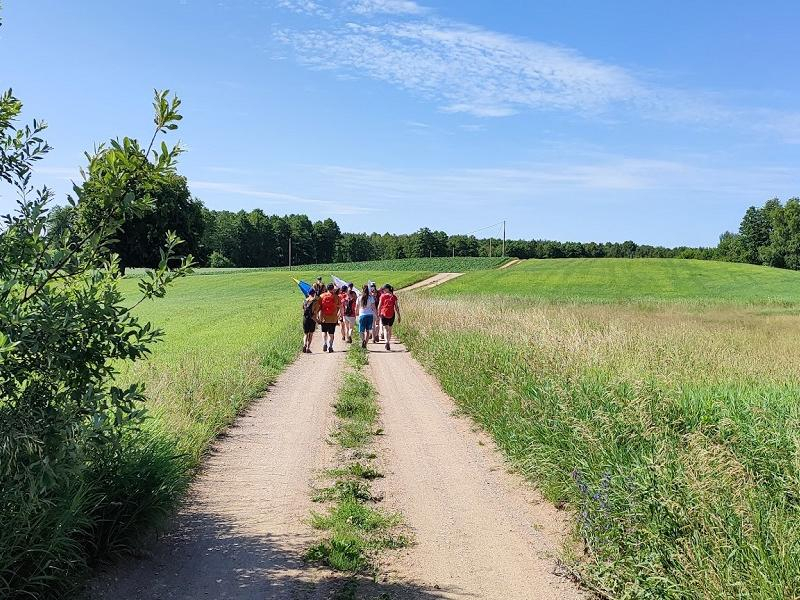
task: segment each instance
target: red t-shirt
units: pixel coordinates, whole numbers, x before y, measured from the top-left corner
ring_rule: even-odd
[[[383,317],[390,318],[394,317],[395,313],[395,309],[397,302],[397,297],[392,293],[386,292],[381,296],[380,303],[380,316]]]

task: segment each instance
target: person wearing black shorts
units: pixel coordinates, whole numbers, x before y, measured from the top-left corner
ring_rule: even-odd
[[[332,354],[336,328],[341,316],[341,304],[336,290],[333,284],[329,284],[325,293],[320,296],[318,303],[318,319],[321,324],[323,335],[323,352],[328,352]]]
[[[392,350],[390,344],[392,333],[392,328],[396,319],[400,322],[400,309],[397,297],[394,293],[392,285],[386,284],[383,289],[378,305],[378,310],[385,333],[385,349],[388,351]]]
[[[316,316],[318,312],[318,299],[315,289],[311,289],[308,296],[304,302],[303,307],[303,326],[304,336],[302,353],[311,353],[311,344],[317,324]]]

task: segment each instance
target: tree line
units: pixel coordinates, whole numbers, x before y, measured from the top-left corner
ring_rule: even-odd
[[[469,235],[452,235],[424,227],[411,234],[345,233],[333,219],[313,221],[304,214],[269,215],[260,209],[239,212],[211,210],[190,193],[186,179],[177,173],[148,183],[148,189],[155,201],[152,210],[126,222],[113,247],[123,267],[149,267],[159,263],[159,244],[167,231],[174,231],[184,242],[184,251],[193,255],[200,265],[216,267],[270,267],[290,264],[303,264],[452,256],[500,256],[503,242],[497,237],[479,238]],[[800,270],[800,200],[793,198],[783,204],[777,199],[768,200],[761,208],[747,208],[738,232],[725,232],[716,247],[669,247],[623,242],[578,242],[537,239],[505,241],[505,255],[520,258],[679,258],[741,262]],[[76,210],[68,206],[53,210],[50,229],[59,232],[73,225]]]
[[[763,265],[796,270],[800,269],[800,198],[791,198],[783,205],[778,198],[772,198],[759,208],[752,206],[746,210],[737,233],[726,232],[722,235],[717,249],[720,260]]]

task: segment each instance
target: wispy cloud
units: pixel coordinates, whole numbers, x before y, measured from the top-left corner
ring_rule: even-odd
[[[374,212],[375,208],[368,206],[361,206],[329,199],[319,199],[279,192],[275,192],[233,182],[218,182],[199,180],[190,180],[189,185],[194,192],[198,190],[225,195],[242,196],[261,199],[275,205],[284,206],[286,211],[297,210],[296,204],[312,206],[325,210],[326,214],[341,215],[350,215]]]
[[[277,40],[292,50],[299,61],[312,68],[334,71],[339,77],[371,77],[430,99],[443,111],[485,117],[503,117],[526,111],[561,111],[604,119],[637,118],[739,129],[779,136],[789,142],[800,142],[800,112],[737,106],[719,95],[702,90],[670,88],[622,66],[590,58],[573,49],[522,38],[438,17],[417,3],[398,0],[345,0],[337,5],[337,17],[320,26],[303,29],[278,29],[275,34]],[[389,17],[377,24],[370,16],[386,12]]]
[[[507,116],[525,108],[549,109],[558,108],[593,112],[615,103],[629,102],[646,95],[646,90],[623,69],[588,59],[571,50],[519,39],[467,25],[425,19],[381,25],[349,23],[336,30],[280,31],[277,38],[293,47],[302,62],[316,68],[347,71],[364,74],[425,95],[437,101],[444,110],[486,117]]]
[[[353,0],[346,5],[349,10],[355,13],[364,15],[385,14],[392,14],[419,15],[430,11],[428,9],[411,0]]]
[[[318,168],[328,189],[340,189],[354,198],[365,197],[398,201],[404,204],[416,202],[434,203],[483,204],[487,202],[525,202],[548,196],[569,194],[574,198],[582,198],[593,203],[596,194],[635,194],[642,192],[645,199],[653,191],[692,195],[707,194],[714,198],[725,197],[748,198],[754,202],[772,196],[777,189],[794,190],[800,182],[800,177],[793,168],[755,167],[746,171],[725,166],[698,166],[688,162],[620,156],[600,156],[567,163],[541,162],[497,168],[450,169],[437,171],[370,169],[339,166],[323,166]]]
[[[329,17],[331,16],[331,11],[320,3],[313,0],[278,0],[277,5],[281,8],[289,10],[296,13],[314,16]]]

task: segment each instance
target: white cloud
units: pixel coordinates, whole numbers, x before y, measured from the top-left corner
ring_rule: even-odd
[[[319,3],[314,0],[278,0],[277,5],[281,8],[286,9],[299,14],[303,14],[315,16],[329,17],[331,14],[329,10]]]
[[[586,58],[571,50],[520,39],[471,26],[431,20],[373,25],[350,23],[336,30],[280,31],[277,38],[292,46],[304,63],[314,67],[367,75],[431,97],[446,111],[465,113],[483,117],[506,116],[527,108],[596,111],[613,104],[635,101],[648,94],[641,84],[623,69]]]
[[[362,197],[402,202],[404,206],[414,203],[443,203],[484,205],[488,202],[527,202],[539,198],[566,195],[592,202],[596,194],[642,194],[643,199],[655,192],[667,192],[694,197],[698,194],[707,194],[712,198],[731,197],[757,200],[774,196],[777,189],[794,190],[800,182],[800,177],[795,170],[787,168],[755,167],[745,170],[715,165],[699,166],[688,162],[610,155],[580,158],[572,162],[545,161],[497,168],[457,168],[435,171],[422,169],[408,170],[369,169],[338,166],[319,166],[323,188],[341,190],[352,198]]]
[[[393,14],[418,15],[428,12],[427,8],[422,6],[411,0],[352,0],[347,6],[349,10],[355,13],[364,15],[385,14]]]
[[[484,118],[503,117],[530,110],[571,112],[587,117],[610,119],[635,117],[669,122],[737,129],[780,138],[787,142],[800,143],[800,112],[736,105],[719,93],[672,88],[654,83],[626,68],[587,57],[572,49],[521,38],[427,15],[425,9],[415,3],[395,0],[352,0],[345,4],[362,22],[331,21],[324,27],[302,30],[280,29],[274,34],[278,41],[293,49],[299,62],[313,68],[333,71],[341,78],[368,77],[382,81],[430,99],[446,112],[462,113]],[[383,23],[372,22],[366,17],[379,13],[381,8],[394,15]]]
[[[272,204],[286,206],[288,210],[299,210],[293,205],[302,204],[315,206],[326,211],[326,214],[341,215],[348,215],[370,213],[376,210],[371,207],[352,204],[327,199],[323,200],[290,194],[265,190],[233,182],[216,182],[200,180],[190,180],[189,185],[193,191],[200,190],[227,195],[244,196],[266,200]]]

